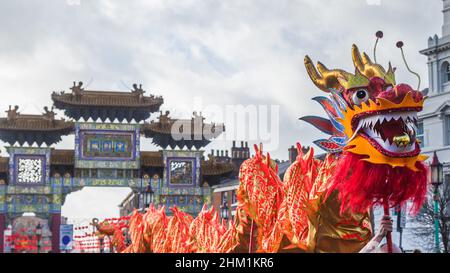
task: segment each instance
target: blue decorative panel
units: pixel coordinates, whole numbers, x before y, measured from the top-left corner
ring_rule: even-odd
[[[10,181],[10,185],[20,187],[32,188],[45,186],[49,180],[50,169],[48,167],[50,163],[50,149],[42,148],[31,148],[33,147],[25,148],[9,147],[8,152],[10,155],[9,169]]]
[[[140,124],[120,124],[86,123],[76,123],[75,132],[75,167],[86,169],[140,169]]]
[[[52,178],[53,184],[55,188],[57,184],[63,187],[73,188],[92,187],[128,187],[138,189],[145,189],[149,183],[149,181],[140,178],[120,179],[96,178]]]
[[[195,158],[177,158],[173,157],[167,159],[167,174],[168,178],[169,186],[195,186],[196,162]]]
[[[35,155],[14,155],[15,165],[15,171],[14,175],[15,177],[14,184],[19,185],[27,186],[31,185],[33,186],[37,185],[41,186],[45,184],[45,178],[46,160],[45,156]]]
[[[80,150],[81,159],[86,160],[90,160],[94,159],[101,160],[134,160],[136,155],[135,146],[135,142],[136,136],[135,132],[119,131],[80,131],[80,138],[82,145],[80,145],[81,152]]]
[[[168,188],[176,188],[180,187],[185,188],[193,188],[199,186],[200,172],[200,161],[202,152],[196,151],[186,151],[166,150],[162,152],[165,166],[165,171],[164,176],[165,183]]]
[[[163,150],[163,156],[165,168],[163,182],[155,191],[155,199],[156,205],[165,205],[167,209],[166,213],[170,215],[171,214],[170,207],[177,206],[180,210],[193,215],[197,215],[200,211],[207,197],[211,193],[200,186],[200,162],[203,152],[198,151]]]

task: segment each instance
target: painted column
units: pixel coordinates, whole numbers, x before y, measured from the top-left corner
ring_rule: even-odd
[[[51,220],[52,244],[52,252],[55,253],[60,253],[60,233],[61,217],[61,213],[52,213],[51,216]]]
[[[60,253],[60,232],[61,218],[62,196],[62,182],[63,182],[61,177],[54,177],[51,182],[52,188],[52,194],[53,192],[50,213],[52,239],[52,253]]]
[[[6,217],[7,213],[6,198],[6,189],[7,185],[6,184],[3,180],[0,180],[0,253],[4,253],[4,231],[6,227]]]
[[[3,253],[4,251],[4,231],[6,227],[6,215],[4,214],[0,214],[0,253]]]
[[[435,59],[432,63],[432,67],[434,75],[433,81],[434,83],[434,90],[435,94],[437,94],[441,93],[442,89],[442,87],[440,73],[438,66],[439,66],[439,62],[437,54],[435,55],[436,57]]]

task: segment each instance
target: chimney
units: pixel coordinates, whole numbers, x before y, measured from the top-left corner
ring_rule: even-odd
[[[219,150],[216,151],[216,156],[219,157]]]
[[[233,140],[232,145],[233,148],[236,147],[236,141],[234,141]]]
[[[292,146],[288,149],[289,157],[289,162],[291,163],[295,162],[296,159],[298,155],[298,153],[297,149],[293,146]]]
[[[309,152],[310,148],[309,146],[302,146],[302,153],[305,154]]]
[[[245,144],[245,148],[248,148],[248,142],[246,140]]]
[[[225,154],[227,158],[229,155],[228,150],[226,150],[226,154]]]
[[[214,149],[211,149],[211,153],[210,153],[213,157],[214,153]]]
[[[244,141],[241,141],[241,148],[244,147]]]
[[[221,151],[221,157],[225,156],[224,155],[224,151],[222,149]]]

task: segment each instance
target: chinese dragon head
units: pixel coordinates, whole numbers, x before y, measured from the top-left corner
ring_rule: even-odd
[[[331,190],[337,189],[342,203],[341,210],[349,208],[359,212],[377,203],[388,202],[390,206],[402,205],[406,200],[412,200],[416,210],[420,208],[426,192],[426,168],[423,162],[427,157],[420,154],[420,143],[417,137],[417,113],[422,110],[425,98],[419,90],[415,90],[408,84],[396,83],[395,70],[390,63],[387,70],[371,60],[367,54],[361,54],[357,46],[352,45],[352,57],[355,69],[353,74],[340,69],[329,69],[319,62],[316,68],[309,57],[305,56],[305,65],[308,75],[317,87],[329,94],[329,98],[321,96],[313,98],[324,108],[329,119],[312,116],[300,118],[331,136],[327,139],[316,140],[314,143],[327,152],[340,154]]]

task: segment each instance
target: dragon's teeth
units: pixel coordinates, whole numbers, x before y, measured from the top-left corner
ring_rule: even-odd
[[[379,116],[378,115],[376,119],[378,124],[379,122],[381,125],[382,121],[382,118]]]
[[[363,124],[364,123],[360,122],[355,132],[359,131],[363,126]]]
[[[386,149],[387,148],[390,146],[388,139],[386,139],[385,141],[384,139],[383,145]]]
[[[390,147],[393,151],[394,150],[398,148],[397,144],[393,143],[392,143]]]
[[[391,143],[389,146],[389,150],[392,151],[394,151],[398,148],[395,143]]]

